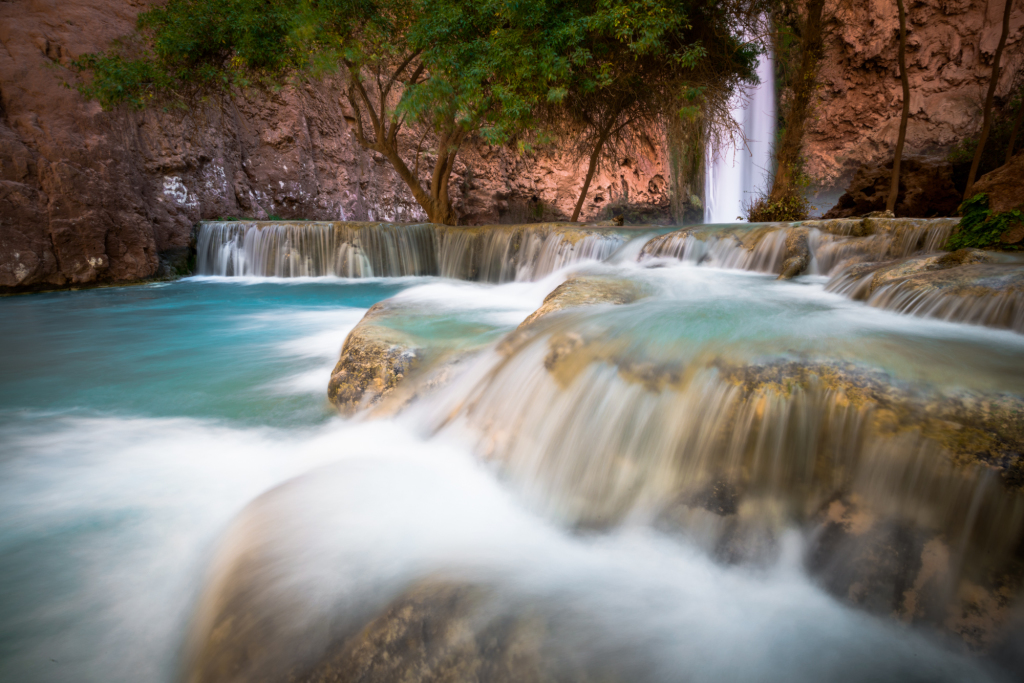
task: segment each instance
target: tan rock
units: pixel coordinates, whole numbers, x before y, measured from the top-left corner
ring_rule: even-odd
[[[1010,163],[1004,165],[979,178],[973,187],[972,194],[986,193],[989,197],[989,208],[994,212],[999,213],[1018,208],[1024,208],[1024,152],[1019,152],[1011,158]],[[1024,233],[1016,240],[1024,239]]]

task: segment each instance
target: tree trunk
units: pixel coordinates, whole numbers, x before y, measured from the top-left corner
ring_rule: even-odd
[[[590,156],[587,174],[572,216],[569,222],[577,222],[598,164],[599,159],[604,145],[610,136],[622,110],[620,106],[616,105],[608,113],[607,123],[599,132],[597,141]]]
[[[909,81],[906,64],[906,14],[903,0],[897,0],[900,29],[898,56],[903,96],[903,104],[900,124],[894,156],[890,188],[886,206],[887,211],[894,212],[898,197],[901,160],[905,142],[910,110],[910,96]]]
[[[1005,162],[1006,164],[1010,163],[1014,150],[1016,140],[1021,124],[1024,119],[1024,95],[1022,97],[1012,130],[1008,146]]]
[[[810,0],[807,4],[807,15],[800,39],[801,50],[800,61],[796,79],[793,85],[793,97],[785,118],[785,130],[776,151],[776,170],[769,198],[771,202],[776,202],[792,194],[796,188],[796,174],[798,170],[806,119],[816,80],[816,69],[823,45],[823,29],[822,14],[826,0]]]
[[[573,212],[570,222],[577,222],[595,172],[602,148],[607,137],[602,133],[597,142],[590,156],[588,169],[583,186]]]
[[[1001,34],[993,62],[992,74],[986,98],[983,115],[983,124],[980,138],[973,159],[964,195],[965,200],[970,197],[977,175],[984,149],[991,126],[991,118],[995,94],[998,83],[1001,57],[1009,31],[1009,23],[1012,6],[1012,0],[1005,0]]]

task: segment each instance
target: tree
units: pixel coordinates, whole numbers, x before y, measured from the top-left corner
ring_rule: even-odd
[[[965,200],[970,198],[984,151],[985,144],[991,128],[994,99],[1000,73],[1000,62],[1009,31],[1009,23],[1012,6],[1012,0],[1005,0],[1001,34],[993,61],[992,74],[984,105],[982,130],[974,156],[968,178],[964,195]]]
[[[463,3],[453,0],[172,0],[139,16],[138,31],[106,53],[86,56],[76,64],[93,77],[81,90],[108,108],[123,103],[140,108],[162,100],[181,105],[200,93],[278,86],[342,68],[347,77],[346,97],[352,110],[358,144],[384,155],[432,222],[455,223],[448,187],[457,154],[465,140],[474,133],[495,144],[509,139],[529,125],[539,100],[559,98],[553,84],[566,77],[569,63],[558,50],[567,42],[550,4],[510,3],[492,0]],[[399,136],[412,123],[423,129],[418,142],[410,151]]]
[[[662,0],[618,1],[601,0],[576,4],[581,9],[577,42],[571,47],[574,59],[565,94],[549,117],[565,139],[571,137],[570,147],[578,157],[588,158],[587,172],[571,218],[575,222],[580,215],[592,181],[603,157],[624,155],[646,132],[663,127],[666,116],[695,118],[711,99],[726,102],[738,83],[755,81],[754,68],[759,51],[755,45],[740,38],[751,13],[737,10],[755,6],[757,2],[730,2],[708,3],[685,0]]]
[[[523,149],[538,130],[537,111],[562,107],[571,92],[573,107],[560,109],[595,132],[584,196],[603,148],[641,118],[651,120],[662,85],[670,82],[689,92],[726,90],[757,54],[732,35],[742,8],[764,0],[731,0],[717,4],[694,0],[387,0],[172,0],[140,15],[137,32],[106,53],[83,57],[77,65],[93,77],[81,89],[107,107],[125,103],[141,108],[160,101],[182,104],[198,94],[275,87],[340,69],[346,78],[346,98],[354,120],[354,135],[359,144],[382,155],[393,167],[432,222],[456,223],[448,189],[458,153],[470,135],[494,145],[516,140]]]
[[[903,98],[900,123],[894,156],[889,193],[887,198],[886,211],[894,212],[898,196],[901,160],[905,142],[910,110],[910,96],[909,81],[906,64],[906,14],[903,0],[897,0],[900,36],[899,36],[898,59],[900,72]]]

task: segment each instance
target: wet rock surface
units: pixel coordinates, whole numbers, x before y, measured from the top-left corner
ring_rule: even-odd
[[[290,679],[298,683],[390,683],[394,681],[457,681],[469,683],[497,683],[595,680],[573,665],[569,658],[556,654],[550,643],[550,626],[539,606],[525,602],[514,606],[501,600],[486,586],[427,581],[413,587],[393,602],[357,635],[334,648],[309,672]]]
[[[389,300],[373,305],[346,339],[339,360],[332,373],[327,392],[328,398],[342,413],[352,413],[379,403],[395,390],[398,384],[422,362],[423,350],[412,337],[383,323],[390,316],[399,316],[408,310],[404,307]]]
[[[638,282],[622,278],[579,275],[573,275],[544,298],[543,304],[520,324],[520,328],[528,326],[548,315],[570,308],[600,304],[610,304],[619,305],[632,303],[648,295],[648,291]]]

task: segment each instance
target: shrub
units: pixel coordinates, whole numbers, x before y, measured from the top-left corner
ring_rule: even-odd
[[[807,220],[809,210],[809,202],[803,195],[795,193],[783,197],[773,202],[768,195],[763,194],[757,197],[747,209],[747,219],[751,222],[789,222]]]
[[[983,248],[998,244],[1002,234],[1017,225],[1024,224],[1024,213],[1020,209],[994,214],[989,208],[989,195],[981,193],[975,195],[961,204],[958,211],[962,217],[955,231],[946,242],[945,249],[952,251],[963,248]],[[1004,245],[1007,249],[1019,249],[1014,245]]]

